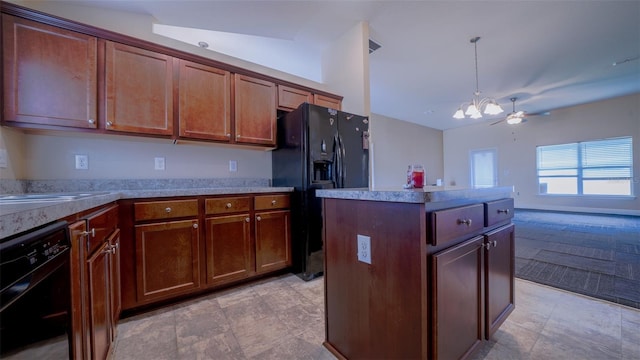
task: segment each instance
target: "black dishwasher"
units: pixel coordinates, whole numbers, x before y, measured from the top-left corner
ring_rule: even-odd
[[[0,358],[5,359],[17,358],[40,359],[69,359],[71,338],[70,301],[70,277],[69,272],[70,244],[67,221],[57,221],[26,232],[2,239],[0,245]]]

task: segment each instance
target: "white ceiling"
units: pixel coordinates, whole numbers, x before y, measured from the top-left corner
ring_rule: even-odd
[[[439,129],[447,129],[484,121],[495,121],[497,117],[457,120],[451,116],[461,104],[470,100],[475,89],[474,48],[469,40],[476,35],[481,37],[478,46],[479,87],[483,96],[495,97],[508,114],[511,110],[510,97],[517,97],[517,109],[535,113],[633,93],[640,91],[640,1],[402,1],[329,1],[309,0],[287,1],[205,1],[143,1],[73,0],[73,4],[108,8],[150,14],[162,25],[212,30],[210,49],[319,81],[319,58],[323,48],[362,21],[368,21],[371,38],[383,46],[370,56],[371,112]],[[223,36],[233,45],[245,40],[255,44],[262,43],[277,51],[266,51],[259,46],[224,47]],[[615,66],[611,64],[633,59]],[[192,38],[196,44],[202,38]]]

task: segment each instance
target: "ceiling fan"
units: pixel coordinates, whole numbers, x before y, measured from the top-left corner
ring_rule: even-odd
[[[515,107],[515,103],[517,99],[516,97],[510,98],[513,107],[511,112],[504,118],[490,124],[490,126],[495,125],[504,121],[505,121],[510,125],[514,125],[522,123],[527,121],[527,117],[539,115],[546,115],[550,114],[547,112],[532,114],[528,114],[522,110],[516,112]]]

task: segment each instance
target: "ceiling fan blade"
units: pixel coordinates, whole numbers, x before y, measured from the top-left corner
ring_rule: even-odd
[[[506,120],[504,117],[503,119],[501,119],[490,124],[489,126],[492,126],[502,122]]]
[[[526,112],[525,117],[542,116],[549,116],[551,114],[550,111],[540,111],[542,112],[531,113],[527,113]]]

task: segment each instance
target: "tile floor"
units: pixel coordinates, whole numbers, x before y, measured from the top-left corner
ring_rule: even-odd
[[[283,275],[184,302],[122,320],[118,327],[119,334],[114,356],[116,360],[175,359],[335,359],[321,344],[324,338],[323,297],[323,278],[305,282],[293,275]],[[485,343],[473,359],[640,359],[640,310],[578,295],[524,280],[516,279],[516,308],[492,340]]]

